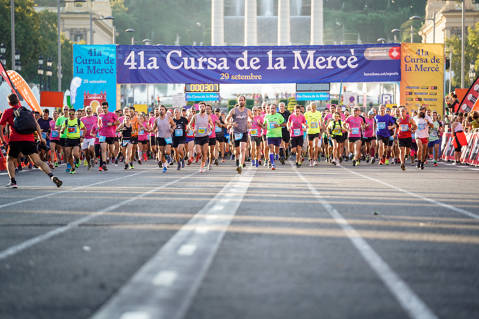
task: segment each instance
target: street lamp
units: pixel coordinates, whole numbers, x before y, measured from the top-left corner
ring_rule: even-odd
[[[475,63],[471,63],[470,65],[469,74],[469,78],[471,83],[475,80],[476,76],[475,67]]]
[[[21,57],[19,50],[16,50],[15,55],[14,53],[15,64],[14,62],[14,67],[13,69],[17,71],[21,71],[22,67],[21,66],[20,56]]]
[[[129,28],[125,30],[125,32],[130,33],[131,33],[131,45],[134,45],[134,32],[136,32],[136,30],[132,28]]]
[[[384,38],[379,38],[378,37],[377,42],[380,43],[384,44],[386,41],[386,39]]]
[[[394,29],[393,30],[392,28],[391,33],[393,33],[394,38],[394,42],[396,42],[396,44],[398,40],[397,35],[398,34],[402,31],[401,30],[396,28]]]
[[[151,45],[152,44],[152,40],[147,38],[148,39],[143,39],[142,42],[146,45]]]
[[[42,90],[42,83],[44,72],[44,61],[43,56],[40,56],[38,60],[38,66],[37,73],[39,77],[39,81],[40,91]]]
[[[411,25],[410,32],[411,38],[410,43],[413,43],[414,32],[414,28],[413,25],[414,21],[421,21],[422,19],[421,17],[417,16],[412,16],[408,19],[411,21]]]
[[[51,78],[53,74],[52,72],[52,68],[53,62],[51,58],[52,57],[48,57],[46,64],[46,76],[48,80],[47,81],[47,90],[50,90],[51,84]]]
[[[1,42],[0,47],[0,61],[5,67],[6,62],[6,58],[5,54],[6,52],[6,48],[3,42],[2,44]]]

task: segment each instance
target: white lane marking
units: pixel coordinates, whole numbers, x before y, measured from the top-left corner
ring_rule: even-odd
[[[119,318],[122,319],[152,319],[147,312],[139,311],[137,312],[131,312],[125,313]]]
[[[42,242],[76,227],[82,224],[87,222],[96,217],[103,215],[104,213],[112,211],[124,205],[135,201],[157,191],[167,187],[178,182],[182,180],[191,177],[197,173],[192,173],[194,174],[187,175],[175,180],[169,182],[148,191],[126,200],[124,200],[99,211],[91,214],[79,219],[72,222],[62,227],[57,228],[41,235],[35,237],[16,245],[6,249],[0,252],[0,260],[7,258]]]
[[[162,271],[157,274],[157,275],[153,280],[153,284],[157,286],[169,287],[173,284],[177,277],[177,273],[174,271]]]
[[[115,178],[86,185],[73,188],[70,190],[54,191],[54,192],[29,198],[12,202],[0,205],[0,208],[3,208],[23,203],[33,201],[35,201],[39,199],[46,198],[56,195],[73,192],[79,190],[90,187],[115,181],[118,180],[146,173],[143,171],[141,172],[140,172]],[[14,191],[18,193],[18,190]]]
[[[470,217],[475,219],[479,219],[479,215],[460,208],[456,207],[452,205],[440,202],[409,191],[405,190],[401,188],[380,180],[372,177],[370,177],[354,171],[343,166],[342,168],[353,174],[370,180],[386,186],[414,197],[418,198],[431,203],[451,210],[456,212]]]
[[[178,251],[178,255],[186,256],[190,256],[193,255],[197,248],[197,246],[192,244],[186,244],[182,246],[181,246],[179,250]]]
[[[437,319],[437,317],[419,297],[414,292],[373,249],[347,221],[338,211],[329,204],[309,181],[292,165],[291,165],[297,174],[307,185],[311,192],[342,229],[370,267],[371,267],[407,313],[414,319]]]
[[[256,171],[248,169],[244,171],[242,175],[237,175],[228,183],[186,224],[131,278],[129,282],[118,291],[92,318],[100,319],[119,318],[123,313],[142,311],[147,311],[152,318],[178,319],[183,318],[208,270],[227,229],[235,215]],[[152,283],[152,278],[156,277],[159,272],[175,270],[177,276],[172,286],[159,288]],[[195,243],[198,253],[186,258],[178,258],[178,250],[187,243]],[[205,218],[218,204],[226,207],[223,218],[214,220]],[[198,233],[198,229],[205,229],[215,226],[215,231],[203,233]]]

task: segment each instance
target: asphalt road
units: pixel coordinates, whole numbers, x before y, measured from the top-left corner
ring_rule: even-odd
[[[121,167],[113,167],[107,172],[88,171],[82,167],[77,175],[71,176],[57,169],[64,186],[59,190],[38,170],[20,173],[17,179],[20,189],[2,189],[0,193],[0,318],[70,319],[85,318],[155,319],[270,318],[479,318],[479,170],[443,164],[420,171],[410,166],[405,173],[397,166],[378,167],[364,164],[353,168],[350,162],[340,167],[332,167],[323,163],[318,167],[296,168],[288,164],[274,171],[263,168],[247,168],[239,177],[230,161],[202,175],[195,164],[179,172],[172,168],[164,175],[156,165],[136,165],[135,170],[124,171]],[[6,184],[9,178],[1,173],[0,183]]]

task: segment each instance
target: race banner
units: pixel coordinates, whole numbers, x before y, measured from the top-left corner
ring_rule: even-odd
[[[476,78],[476,79],[469,89],[459,105],[455,106],[454,113],[462,112],[463,113],[467,113],[471,111],[474,107],[478,99],[479,93],[479,77]]]
[[[91,105],[94,111],[106,100],[109,104],[109,110],[112,111],[116,109],[116,45],[73,45],[73,77],[70,88],[70,96],[72,104],[76,110]]]
[[[400,44],[369,44],[366,45],[291,46],[159,46],[121,45],[117,47],[117,83],[233,83],[237,84],[254,83],[313,83],[348,82],[400,82]]]
[[[7,70],[7,74],[18,94],[23,97],[24,101],[29,105],[32,110],[37,112],[42,113],[42,111],[38,102],[30,87],[20,74],[13,70]]]
[[[429,109],[443,116],[444,100],[444,89],[443,85],[444,73],[444,44],[401,43],[401,75],[402,77],[400,85],[400,103],[405,106],[410,110],[417,109],[421,106],[425,106]]]

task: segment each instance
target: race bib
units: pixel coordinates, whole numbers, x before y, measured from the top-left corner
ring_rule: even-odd
[[[241,140],[243,137],[243,133],[234,133],[234,137],[236,141]]]
[[[106,136],[99,136],[99,142],[102,143],[106,142]]]
[[[424,130],[426,128],[426,124],[424,123],[419,123],[418,126],[418,130]]]
[[[217,126],[215,128],[215,132],[217,133],[221,133],[222,132],[222,128]]]
[[[355,135],[361,134],[360,133],[360,129],[357,127],[355,127],[351,129],[351,133]]]
[[[269,129],[275,129],[277,125],[277,122],[273,121],[271,122],[269,122],[269,127],[268,125]]]
[[[77,133],[77,126],[69,126],[68,129],[68,133]]]
[[[334,127],[333,134],[336,135],[340,135],[342,132],[340,127],[336,127],[335,129]]]
[[[46,139],[47,138],[47,134],[44,132],[42,132],[41,135],[43,139]]]
[[[409,125],[407,124],[400,124],[400,130],[401,132],[405,132],[409,131]]]
[[[172,144],[172,138],[170,137],[168,138],[164,138],[166,144]]]
[[[258,135],[258,130],[256,129],[250,129],[250,135],[254,137],[257,137]]]
[[[384,122],[378,122],[377,125],[379,130],[383,130],[386,129],[386,123]]]
[[[122,141],[122,147],[126,147],[130,142],[130,140],[129,139],[125,139],[123,140]]]
[[[143,129],[139,131],[139,135],[144,135],[145,133],[145,131]]]
[[[201,134],[206,134],[207,132],[207,128],[198,128],[198,133]]]
[[[175,129],[175,135],[176,137],[180,137],[183,136],[183,129]]]
[[[438,132],[435,130],[431,130],[430,135],[430,137],[437,137],[438,136]]]
[[[187,131],[187,135],[189,136],[193,136],[194,135],[194,131],[192,129],[188,129]]]
[[[52,130],[51,134],[52,138],[56,138],[59,137],[59,132],[56,130]]]
[[[293,129],[293,136],[298,137],[296,136],[301,136],[301,129]]]
[[[310,127],[310,128],[315,129],[319,128],[318,127],[318,122],[314,121],[312,121]]]

